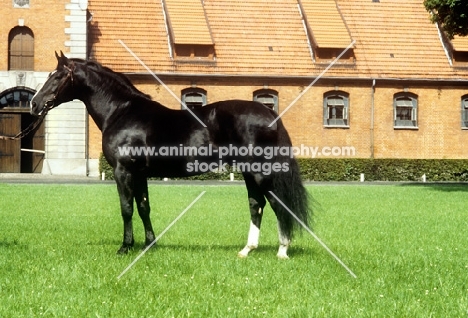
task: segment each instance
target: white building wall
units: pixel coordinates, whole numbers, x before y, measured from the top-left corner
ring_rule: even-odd
[[[66,175],[85,175],[98,176],[98,164],[97,159],[89,163],[87,151],[87,135],[88,115],[84,104],[79,101],[74,101],[60,105],[48,113],[46,117],[45,127],[46,131],[45,142],[45,148],[46,154],[42,172],[43,174]],[[87,1],[79,0],[72,0],[64,7],[69,13],[64,19],[71,24],[63,31],[70,37],[63,45],[69,48],[70,53],[66,55],[70,58],[86,58],[87,38]],[[45,81],[48,74],[40,74],[41,79],[40,84],[34,89],[39,89]]]
[[[37,79],[37,72],[29,71],[24,71],[0,71],[0,92],[12,88],[20,86],[23,87],[27,87],[32,89],[36,89],[38,82],[42,80],[41,78]]]

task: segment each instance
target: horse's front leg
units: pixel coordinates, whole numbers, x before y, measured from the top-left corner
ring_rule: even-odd
[[[143,223],[145,231],[145,248],[153,243],[155,237],[150,218],[150,208],[148,190],[147,180],[145,176],[139,176],[134,178],[134,191],[135,199],[139,215]]]
[[[133,200],[134,196],[132,174],[121,167],[117,167],[114,171],[114,175],[117,185],[118,192],[120,200],[121,212],[122,217],[123,221],[123,242],[120,248],[117,253],[121,254],[125,254],[133,247],[134,243],[132,220],[133,212]]]

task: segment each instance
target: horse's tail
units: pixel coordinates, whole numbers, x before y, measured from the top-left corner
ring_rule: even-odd
[[[281,202],[278,202],[276,212],[281,232],[289,238],[293,237],[293,230],[297,227],[302,228],[294,217],[281,203],[282,202],[304,225],[309,226],[312,218],[312,210],[309,206],[309,195],[303,184],[298,163],[292,154],[292,143],[288,133],[281,120],[276,121],[278,134],[277,147],[288,147],[290,156],[280,155],[275,160],[281,163],[282,171],[277,173],[273,174],[273,193]]]

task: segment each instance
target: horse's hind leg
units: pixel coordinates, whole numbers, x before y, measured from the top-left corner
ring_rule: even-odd
[[[244,177],[247,188],[248,193],[251,218],[250,226],[247,243],[245,247],[238,253],[238,256],[243,258],[247,257],[250,251],[257,248],[259,239],[261,223],[263,214],[263,210],[265,206],[266,201],[259,186],[256,182],[253,176],[249,174],[244,174]]]
[[[279,247],[277,255],[278,259],[287,259],[289,258],[287,254],[288,248],[291,242],[291,233],[292,227],[291,218],[287,215],[288,211],[286,211],[282,205],[268,192],[266,195],[269,202],[276,215],[278,223],[278,227]]]
[[[145,231],[145,247],[150,245],[155,239],[155,237],[150,218],[150,208],[148,190],[147,180],[145,176],[139,176],[134,178],[134,194],[137,207],[139,215],[143,223]]]

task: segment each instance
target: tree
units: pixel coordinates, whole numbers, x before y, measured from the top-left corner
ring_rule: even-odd
[[[424,0],[424,5],[427,11],[431,12],[431,21],[440,25],[445,31],[448,37],[451,39],[456,35],[463,36],[468,36],[468,0]]]

